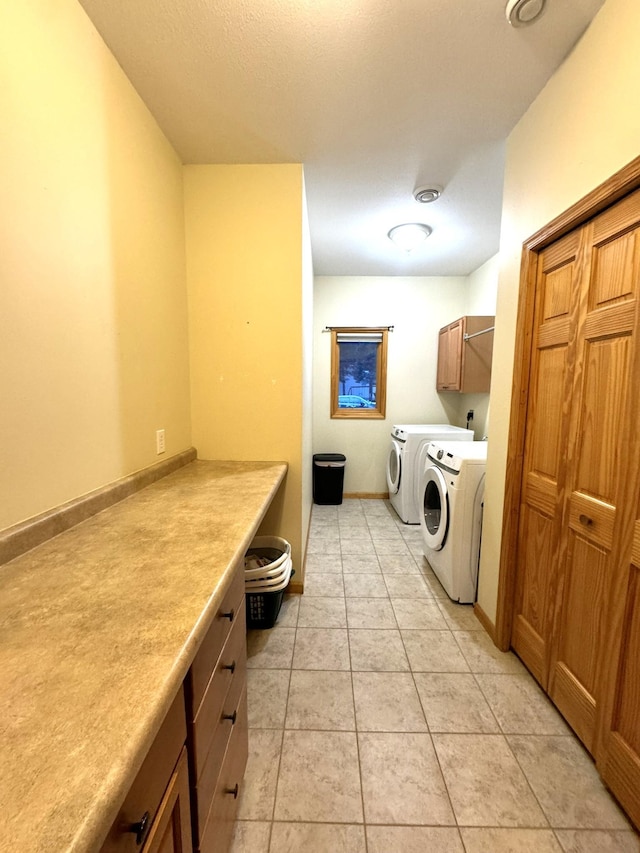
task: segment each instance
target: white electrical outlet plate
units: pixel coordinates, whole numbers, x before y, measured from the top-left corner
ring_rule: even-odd
[[[156,431],[156,451],[158,455],[165,452],[165,429],[160,429]]]

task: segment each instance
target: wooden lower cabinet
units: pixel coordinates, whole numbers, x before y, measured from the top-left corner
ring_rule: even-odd
[[[187,753],[184,747],[166,791],[147,839],[141,853],[192,853],[191,815],[189,801],[189,785]]]
[[[205,823],[202,828],[199,846],[200,853],[219,853],[228,849],[231,841],[237,809],[238,797],[248,757],[248,736],[246,690],[244,690],[238,704],[238,718],[228,742],[228,745],[210,802],[210,809]]]
[[[232,581],[183,683],[99,853],[228,853],[248,754],[248,733],[246,691],[246,619],[244,593],[244,561],[234,572]]]
[[[640,191],[635,192],[540,251],[527,274],[534,290],[531,300],[531,365],[527,381],[527,410],[520,498],[512,645],[592,754],[603,777],[638,826],[640,821],[640,446],[638,425],[640,412]]]
[[[202,644],[185,682],[187,717],[187,740],[190,762],[190,788],[194,852],[199,853],[225,853],[229,849],[248,752],[248,734],[246,696],[246,619],[244,593],[244,564],[238,566],[218,614]]]
[[[191,850],[191,828],[187,760],[185,745],[186,735],[184,693],[181,687],[117,816],[101,849],[101,853],[182,853]]]

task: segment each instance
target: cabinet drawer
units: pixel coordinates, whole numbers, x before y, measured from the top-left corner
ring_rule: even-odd
[[[191,734],[193,747],[194,778],[199,779],[214,736],[220,724],[229,729],[228,724],[223,725],[222,717],[224,713],[233,713],[236,709],[235,704],[238,700],[240,691],[237,685],[246,682],[246,614],[242,607],[233,623],[231,631],[219,657],[192,726]]]
[[[136,840],[136,833],[130,828],[141,821],[147,815],[146,824],[149,829],[154,820],[186,739],[186,727],[183,691],[181,687],[139,771],[101,849],[101,853],[135,853],[141,849]]]
[[[226,853],[229,846],[237,810],[239,793],[241,788],[248,755],[248,737],[246,695],[245,690],[241,697],[238,710],[238,719],[230,738],[222,767],[216,784],[210,811],[204,830],[201,834],[199,848],[200,853]]]
[[[239,730],[246,730],[246,680],[244,676],[234,680],[224,702],[219,720],[212,737],[210,748],[201,766],[201,771],[196,786],[196,794],[198,823],[199,827],[204,826],[211,806],[211,802],[225,754],[228,750],[231,737]],[[223,720],[222,714],[229,716],[235,715],[235,722],[229,719]]]
[[[192,720],[196,715],[217,661],[230,629],[235,621],[244,610],[244,576],[243,565],[238,564],[233,571],[233,577],[229,588],[206,635],[190,669],[188,680],[188,709]]]

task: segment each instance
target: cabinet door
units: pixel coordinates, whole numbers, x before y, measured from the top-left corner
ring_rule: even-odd
[[[461,319],[440,330],[438,346],[437,390],[459,390],[462,352],[463,328],[463,321]]]
[[[486,393],[490,391],[493,344],[493,327],[495,323],[495,316],[465,316],[462,321],[458,346],[460,364],[458,390],[462,393]],[[467,334],[469,339],[465,340]]]
[[[437,391],[457,391],[463,393],[477,393],[488,392],[490,387],[493,340],[493,331],[489,331],[495,322],[495,316],[465,316],[443,328],[439,331],[436,387]],[[465,342],[465,333],[475,336],[470,340]]]
[[[182,752],[186,738],[186,729],[184,699],[184,692],[180,688],[157,735],[133,783],[101,849],[100,853],[139,853],[144,839],[148,841],[149,833],[153,833],[162,804],[166,797],[167,785],[174,776],[176,764]]]
[[[188,853],[192,852],[189,795],[189,784],[186,748],[183,748],[178,762],[172,776],[145,844],[141,853]]]

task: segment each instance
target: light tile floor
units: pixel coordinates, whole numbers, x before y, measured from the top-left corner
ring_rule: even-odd
[[[452,604],[423,558],[419,527],[402,524],[386,501],[345,500],[341,506],[313,506],[304,596],[288,596],[274,629],[248,632],[248,695],[250,752],[232,853],[572,853],[640,853],[639,839],[601,783],[590,758],[517,658],[496,650],[469,607]]]

